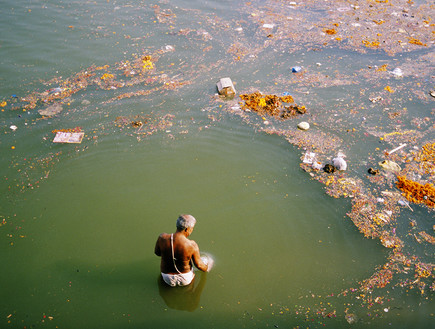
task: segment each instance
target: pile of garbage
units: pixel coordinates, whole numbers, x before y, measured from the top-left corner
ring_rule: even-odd
[[[435,189],[433,184],[427,183],[423,185],[417,182],[410,180],[403,176],[398,176],[397,178],[398,180],[396,184],[399,189],[403,191],[403,194],[408,201],[419,204],[420,203],[424,203],[430,207],[435,207]]]
[[[241,104],[242,109],[246,111],[253,111],[262,116],[267,115],[277,118],[283,119],[287,119],[294,116],[307,113],[305,106],[291,105],[287,106],[283,104],[293,103],[294,101],[293,97],[289,95],[279,96],[271,94],[264,95],[259,92],[255,92],[248,94],[241,94],[240,98],[245,102]]]

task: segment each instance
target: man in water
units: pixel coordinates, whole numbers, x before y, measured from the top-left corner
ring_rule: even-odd
[[[200,270],[205,272],[210,270],[212,266],[212,262],[210,258],[200,256],[199,248],[196,242],[187,238],[192,234],[196,220],[192,215],[180,215],[177,220],[176,225],[177,229],[175,233],[171,234],[162,233],[157,240],[155,248],[155,254],[161,257],[161,263],[160,267],[163,280],[172,287],[189,285],[193,280],[195,275],[193,271],[192,261],[195,266]]]

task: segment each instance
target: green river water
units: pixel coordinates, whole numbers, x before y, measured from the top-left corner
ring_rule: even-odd
[[[379,60],[393,61],[381,53],[364,54],[331,48],[307,54],[304,48],[288,54],[267,47],[249,62],[235,62],[225,49],[234,43],[224,35],[236,26],[225,27],[222,32],[205,18],[219,17],[219,22],[244,21],[246,33],[254,38],[256,28],[247,21],[242,2],[182,1],[14,1],[4,0],[0,14],[0,97],[9,103],[0,114],[3,133],[1,138],[0,259],[2,265],[0,287],[0,328],[420,328],[431,328],[434,313],[433,290],[421,295],[419,290],[387,286],[383,303],[367,308],[357,296],[336,296],[373,275],[373,270],[387,261],[388,251],[378,240],[365,238],[347,216],[351,209],[351,199],[333,198],[325,193],[324,186],[300,168],[302,150],[280,136],[267,134],[259,130],[262,119],[253,116],[247,119],[225,110],[238,102],[216,100],[216,82],[220,77],[229,76],[236,82],[236,89],[245,92],[251,88],[280,93],[292,90],[291,86],[279,83],[291,75],[291,65],[304,65],[314,69],[319,61],[323,70],[333,72],[341,70],[350,77],[353,66],[363,67]],[[124,91],[90,86],[71,96],[60,114],[42,119],[38,112],[45,104],[38,103],[36,109],[22,111],[19,97],[57,87],[56,82],[46,86],[41,83],[57,77],[58,83],[91,66],[113,66],[121,61],[130,60],[138,53],[153,53],[170,43],[176,51],[161,54],[153,72],[193,82],[174,90],[158,88],[149,95],[107,102],[124,92],[140,90],[143,83]],[[173,233],[177,216],[187,212],[197,218],[197,224],[191,238],[216,260],[211,273],[197,273],[193,288],[170,289],[159,281],[159,258],[153,254],[156,239],[161,232]],[[362,114],[335,119],[328,113],[338,104],[355,101],[361,85],[310,90],[310,99],[301,87],[298,95],[306,95],[303,103],[312,108],[311,118],[343,138],[352,176],[376,160],[364,158],[381,145],[377,138],[364,134]],[[78,127],[86,133],[82,144],[54,144],[52,130]],[[402,223],[413,217],[430,234],[434,213],[421,206],[414,206],[414,212],[400,214]],[[422,246],[407,236],[404,228],[400,226],[409,249],[427,262],[433,262],[433,245]],[[129,121],[144,117],[157,128],[144,136],[129,125],[120,124],[120,116]],[[176,15],[176,22],[157,22],[155,6],[171,9]],[[431,107],[422,102],[410,108],[409,115],[431,116]],[[186,36],[172,33],[172,26],[199,31]],[[382,124],[383,119],[375,114],[367,117],[371,124]],[[299,121],[279,122],[275,126],[289,128]],[[347,313],[355,314],[357,320],[351,323],[344,318]],[[351,135],[343,131],[353,127],[357,130]],[[214,48],[210,51],[203,51],[208,43]],[[433,135],[425,135],[425,139],[433,142]],[[168,125],[159,126],[163,120],[171,121]],[[12,132],[9,125],[15,125],[19,128]],[[211,40],[201,29],[212,34]],[[10,110],[15,101],[18,108]]]

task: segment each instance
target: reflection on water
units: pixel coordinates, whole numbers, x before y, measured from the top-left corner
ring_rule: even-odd
[[[198,308],[200,302],[200,298],[206,282],[207,273],[200,273],[196,272],[195,277],[193,281],[190,285],[185,286],[171,287],[166,284],[162,278],[160,274],[158,278],[158,283],[159,293],[162,298],[168,307],[172,309],[192,312]]]

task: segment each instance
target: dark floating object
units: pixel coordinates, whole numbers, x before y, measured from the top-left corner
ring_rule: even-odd
[[[336,168],[332,165],[330,164],[326,164],[323,169],[324,169],[324,171],[328,173],[332,173],[335,172]]]

